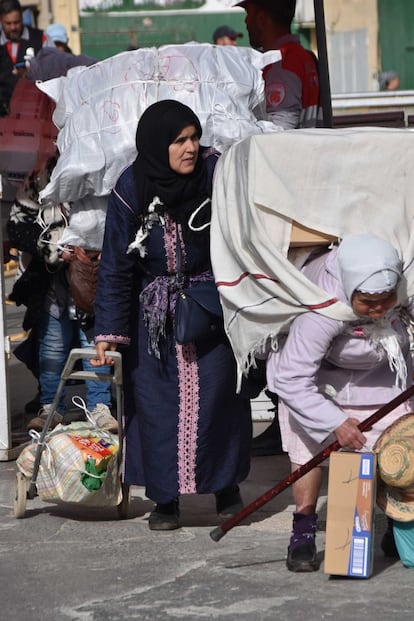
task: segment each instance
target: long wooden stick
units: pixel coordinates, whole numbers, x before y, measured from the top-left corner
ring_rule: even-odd
[[[228,532],[245,518],[268,502],[287,488],[327,458],[332,452],[337,451],[340,447],[340,443],[336,440],[324,449],[305,464],[298,468],[289,475],[241,510],[240,512],[227,520],[210,532],[210,536],[216,543]],[[358,427],[362,432],[367,430],[373,425],[408,399],[414,395],[414,384],[391,401],[383,406],[359,424]]]

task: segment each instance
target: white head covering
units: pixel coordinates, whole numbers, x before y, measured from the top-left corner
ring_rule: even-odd
[[[389,242],[373,235],[362,234],[345,236],[338,247],[337,260],[338,273],[347,299],[350,304],[352,296],[355,291],[360,291],[372,294],[390,291],[396,288],[402,273],[402,264],[397,251]],[[375,348],[382,348],[386,353],[390,368],[396,375],[395,384],[403,390],[406,388],[407,368],[398,337],[387,316],[363,326],[364,333]]]
[[[402,274],[402,263],[397,251],[388,241],[373,235],[367,234],[356,235],[352,234],[344,237],[339,246],[337,256],[338,275],[342,284],[347,300],[351,302],[352,295],[356,290],[368,293],[381,293],[395,289]]]

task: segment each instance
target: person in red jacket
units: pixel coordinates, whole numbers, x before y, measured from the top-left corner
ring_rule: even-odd
[[[282,59],[263,68],[265,87],[266,111],[267,119],[284,129],[292,129],[318,126],[320,119],[320,92],[317,60],[314,54],[302,46],[298,35],[292,34],[291,25],[295,14],[296,0],[242,0],[236,4],[244,8],[246,12],[245,20],[251,46],[261,51],[280,50]]]
[[[3,0],[0,4],[0,116],[8,115],[8,107],[11,96],[18,79],[25,73],[26,61],[29,57],[34,57],[44,45],[54,47],[54,42],[48,35],[41,30],[23,24],[23,10],[18,0]]]

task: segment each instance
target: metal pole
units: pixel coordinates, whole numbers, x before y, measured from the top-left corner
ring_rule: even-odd
[[[332,109],[330,83],[327,49],[325,21],[324,6],[324,0],[314,0],[315,23],[317,44],[319,64],[320,88],[321,100],[323,119],[323,127],[332,128]]]

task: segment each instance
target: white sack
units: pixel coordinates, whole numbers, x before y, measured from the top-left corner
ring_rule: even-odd
[[[253,110],[263,107],[263,83],[261,68],[270,62],[280,60],[280,52],[274,51],[263,54],[249,48],[190,43],[182,45],[172,45],[125,52],[62,77],[60,90],[54,80],[50,91],[46,82],[37,86],[51,97],[57,97],[54,121],[60,129],[57,141],[60,156],[49,183],[39,196],[57,201],[72,201],[90,194],[101,196],[109,194],[123,169],[136,158],[135,137],[137,123],[143,111],[154,102],[169,98],[183,102],[196,112],[203,128],[202,144],[223,151],[235,142],[250,135],[278,130],[272,123],[258,119]]]
[[[105,224],[108,197],[102,197],[88,196],[74,202],[71,206],[70,210],[69,223],[59,241],[60,246],[72,245],[81,247],[92,250],[97,250],[102,248]]]

